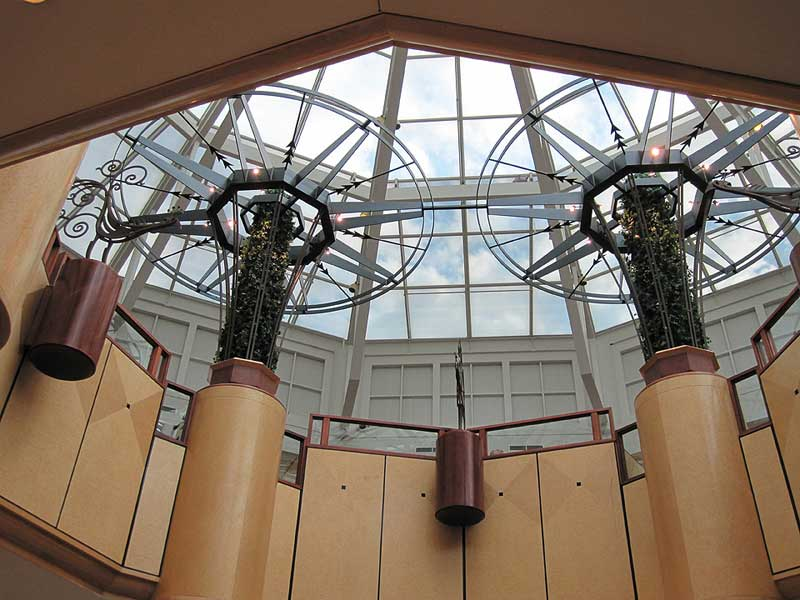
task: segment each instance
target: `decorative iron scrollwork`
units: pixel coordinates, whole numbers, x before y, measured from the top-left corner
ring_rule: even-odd
[[[107,261],[111,247],[115,244],[124,243],[146,234],[164,229],[177,223],[177,217],[173,214],[161,215],[157,221],[144,223],[136,222],[128,218],[124,205],[124,198],[119,206],[116,200],[118,196],[122,199],[125,185],[142,186],[148,173],[146,168],[140,165],[125,166],[120,160],[111,159],[97,169],[103,177],[103,181],[81,178],[74,180],[67,197],[67,206],[72,205],[74,209],[62,209],[56,226],[67,238],[78,239],[89,233],[93,223],[95,234],[86,249],[85,256],[90,259],[98,241],[106,243],[101,255],[102,263]]]

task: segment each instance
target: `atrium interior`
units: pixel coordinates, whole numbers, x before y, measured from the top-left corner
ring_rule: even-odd
[[[797,444],[800,334],[800,76],[776,49],[765,61],[733,63],[716,49],[701,60],[632,36],[627,44],[553,28],[553,36],[443,16],[379,11],[346,23],[311,20],[279,44],[229,49],[232,55],[184,58],[145,49],[141,72],[90,99],[79,88],[20,112],[18,122],[0,120],[0,244],[0,599],[69,598],[304,600],[329,599],[626,599],[800,598],[800,449]],[[11,10],[28,26],[29,11],[63,10],[58,0]],[[29,97],[40,83],[15,67],[9,72]],[[108,55],[135,57],[122,39]]]

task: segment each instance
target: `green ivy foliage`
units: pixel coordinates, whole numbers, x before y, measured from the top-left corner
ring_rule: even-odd
[[[628,252],[627,260],[630,276],[629,284],[638,292],[640,331],[645,359],[649,359],[654,352],[682,345],[691,345],[703,348],[708,348],[708,340],[705,335],[702,321],[692,289],[692,276],[685,262],[681,246],[681,240],[676,223],[671,214],[671,203],[661,188],[649,187],[638,187],[624,202],[621,216],[619,220]]]
[[[289,265],[289,249],[293,236],[293,220],[290,211],[283,209],[277,219],[275,235],[271,251],[269,253],[274,205],[264,205],[254,218],[249,238],[241,245],[238,278],[234,292],[235,302],[235,313],[229,315],[220,335],[217,360],[224,360],[235,357],[260,361],[273,370],[277,367],[277,352],[270,359],[270,355],[279,335],[278,325],[282,316],[286,287],[286,271]],[[263,304],[257,315],[257,302],[266,270]],[[230,352],[225,352],[226,342],[232,330],[233,340]],[[247,353],[252,332],[254,336],[252,354]],[[251,328],[258,317],[258,321],[254,332]]]

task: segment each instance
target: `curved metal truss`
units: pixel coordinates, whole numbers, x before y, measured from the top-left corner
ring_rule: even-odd
[[[789,136],[777,141],[771,134],[790,117],[770,110],[732,113],[739,108],[692,98],[693,110],[676,111],[676,94],[651,90],[643,128],[638,128],[613,84],[584,78],[572,81],[547,95],[516,119],[497,140],[484,164],[478,181],[476,203],[479,230],[490,250],[508,271],[531,286],[567,298],[606,304],[628,303],[632,300],[619,258],[627,252],[617,219],[617,205],[641,186],[658,188],[673,201],[674,218],[700,289],[715,285],[756,263],[775,248],[799,222],[800,188],[773,188],[763,184],[762,174],[779,166],[797,172],[792,162],[800,153]],[[526,173],[539,192],[521,195],[501,195],[495,190],[509,171]],[[537,254],[529,249],[533,235],[550,234],[553,249]],[[718,234],[733,228],[753,233],[731,246]],[[769,215],[776,225],[770,232],[750,227],[753,219]],[[603,110],[586,110],[590,101]]]
[[[205,123],[190,110],[124,132],[113,158],[99,169],[103,181],[77,179],[69,198],[75,209],[64,212],[58,226],[70,238],[88,235],[91,227],[87,219],[95,219],[95,240],[88,245],[87,254],[92,254],[97,239],[109,244],[129,241],[162,272],[184,286],[218,301],[229,297],[231,274],[236,270],[239,250],[247,237],[253,215],[264,206],[280,201],[294,213],[294,239],[289,254],[296,269],[292,272],[292,292],[285,311],[308,315],[344,309],[373,299],[396,286],[418,266],[430,242],[433,227],[432,192],[416,159],[395,135],[378,120],[333,97],[294,86],[275,84],[219,101],[215,109],[202,114],[211,121]],[[381,193],[369,194],[373,186],[397,176],[408,182],[409,200],[386,201]],[[377,252],[381,227],[406,230],[405,243],[397,243],[397,253]],[[127,198],[141,189],[162,194],[162,206],[141,205]],[[383,173],[363,177],[357,173],[370,171],[378,153],[388,153],[391,167]],[[180,149],[171,141],[184,138],[175,133],[187,129],[199,140],[199,145],[184,144]],[[166,246],[156,247],[165,234],[182,241],[180,251],[170,253]],[[324,293],[316,293],[313,284],[319,281],[327,282]],[[315,135],[301,137],[302,130],[316,128]],[[163,199],[172,203],[168,210],[156,210],[163,207]],[[360,200],[351,197],[358,188]],[[190,262],[183,255],[195,255]]]

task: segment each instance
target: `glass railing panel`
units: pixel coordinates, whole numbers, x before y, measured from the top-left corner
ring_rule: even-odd
[[[769,328],[770,334],[774,343],[776,352],[779,352],[792,340],[796,333],[800,332],[800,304],[795,296],[795,300],[790,303],[785,310]]]
[[[154,350],[154,345],[143,336],[134,326],[127,322],[121,314],[117,312],[112,318],[107,335],[113,340],[135,361],[144,369],[148,370],[150,363],[151,356]]]
[[[765,400],[757,374],[754,370],[750,375],[740,379],[734,377],[733,384],[735,395],[735,400],[738,404],[744,430],[749,430],[769,422],[769,416]]]
[[[169,384],[165,391],[164,397],[158,418],[156,429],[159,433],[165,436],[181,442],[185,441],[186,433],[186,426],[190,410],[193,395],[190,391],[173,387],[173,384]]]
[[[598,416],[600,428],[600,438],[604,440],[612,439],[613,435],[611,422],[611,418],[609,413],[599,413]]]
[[[516,452],[533,451],[551,447],[570,445],[594,441],[591,414],[557,421],[523,424],[500,429],[491,429],[486,431],[489,456]],[[610,428],[608,435],[610,437]]]
[[[623,456],[625,476],[626,480],[636,477],[645,473],[638,428],[633,429],[619,434],[623,451]]]
[[[323,419],[316,417],[312,419],[311,427],[311,431],[309,433],[309,443],[316,445],[321,445],[321,437],[323,425]]]
[[[302,451],[302,440],[285,434],[283,438],[279,470],[279,479],[287,483],[298,484],[297,480]]]
[[[402,428],[365,422],[359,423],[339,422],[332,420],[330,426],[328,446],[385,452],[425,456],[435,456],[438,431],[433,430],[429,431],[410,428]]]

